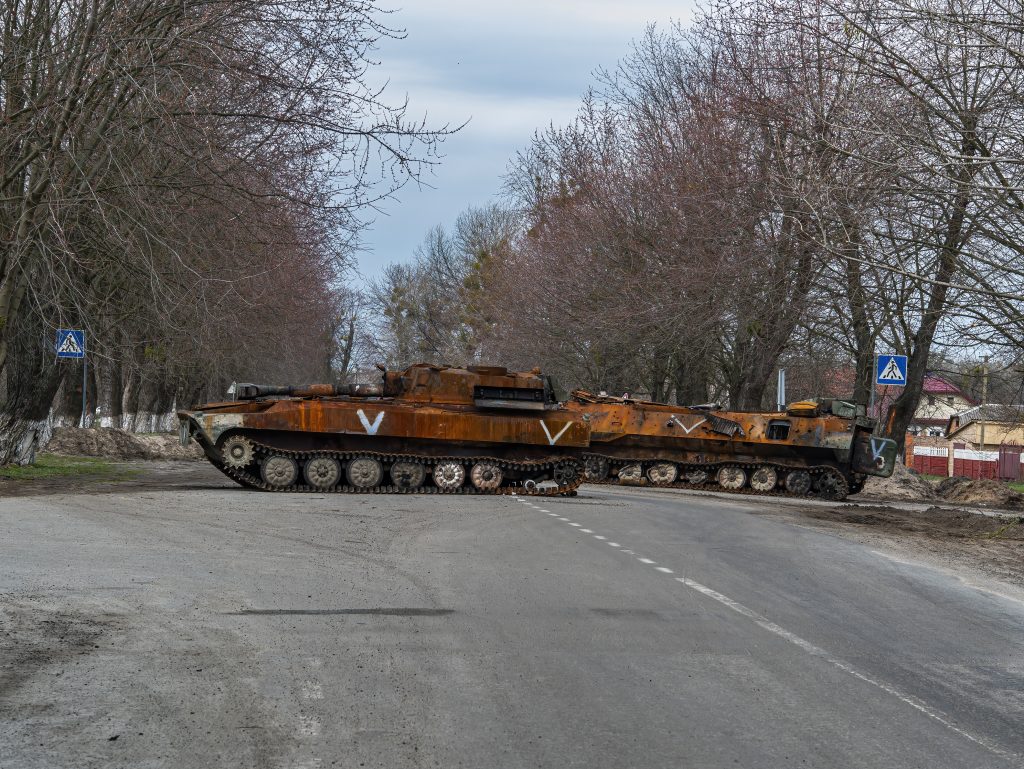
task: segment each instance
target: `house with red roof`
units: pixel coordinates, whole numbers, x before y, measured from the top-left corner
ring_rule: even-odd
[[[958,387],[942,376],[934,373],[928,373],[925,377],[922,389],[922,395],[912,423],[907,430],[912,434],[940,436],[944,435],[951,417],[978,404],[978,402],[966,394]]]

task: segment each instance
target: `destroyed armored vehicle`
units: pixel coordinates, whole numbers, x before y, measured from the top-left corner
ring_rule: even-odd
[[[577,389],[565,406],[591,425],[590,447],[583,453],[587,482],[617,482],[623,484],[712,488],[736,492],[787,494],[797,496],[812,494],[836,501],[861,490],[867,475],[889,477],[893,471],[898,447],[893,440],[873,435],[874,420],[864,416],[863,407],[837,400],[806,401],[790,405],[786,411],[773,413],[723,412],[717,405],[686,407],[600,396]]]
[[[538,372],[514,373],[500,367],[456,368],[417,364],[404,371],[384,371],[381,384],[300,387],[235,384],[232,401],[205,405],[179,412],[182,442],[197,441],[211,463],[243,486],[272,491],[410,492],[567,494],[582,482],[582,462],[578,454],[589,442],[589,426],[579,413],[566,410],[556,402],[551,381]]]

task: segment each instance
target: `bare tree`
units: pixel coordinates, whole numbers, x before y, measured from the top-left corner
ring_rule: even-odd
[[[46,369],[45,354],[13,343],[64,324],[88,328],[100,351],[128,347],[159,351],[149,359],[182,353],[186,359],[165,360],[191,377],[199,376],[183,351],[211,353],[209,328],[233,330],[228,335],[236,345],[252,316],[288,295],[269,290],[287,280],[290,265],[310,279],[315,300],[295,309],[296,319],[313,306],[327,307],[320,298],[343,273],[360,223],[359,212],[419,173],[444,133],[406,119],[404,105],[391,106],[366,81],[374,41],[399,34],[385,27],[372,0],[216,0],[122,3],[109,0],[32,3],[4,2],[0,48],[0,297],[0,462],[27,459],[25,435],[45,411],[61,369]],[[282,327],[267,324],[248,352],[274,349],[267,335]],[[170,335],[177,344],[149,345],[144,339]],[[18,384],[35,380],[49,383],[32,389]]]

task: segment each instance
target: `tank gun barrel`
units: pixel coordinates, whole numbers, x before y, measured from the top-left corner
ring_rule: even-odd
[[[315,384],[294,386],[286,385],[267,385],[247,383],[237,383],[233,385],[234,397],[240,400],[251,400],[266,397],[281,396],[300,397],[330,397],[335,396],[380,397],[383,393],[382,385],[372,384],[347,384],[343,385]]]

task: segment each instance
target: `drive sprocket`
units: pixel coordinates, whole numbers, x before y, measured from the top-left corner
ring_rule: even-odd
[[[223,444],[221,450],[222,457],[225,464],[230,467],[237,469],[241,469],[249,465],[253,461],[254,455],[254,447],[252,442],[248,438],[239,435],[235,435],[227,438]]]

